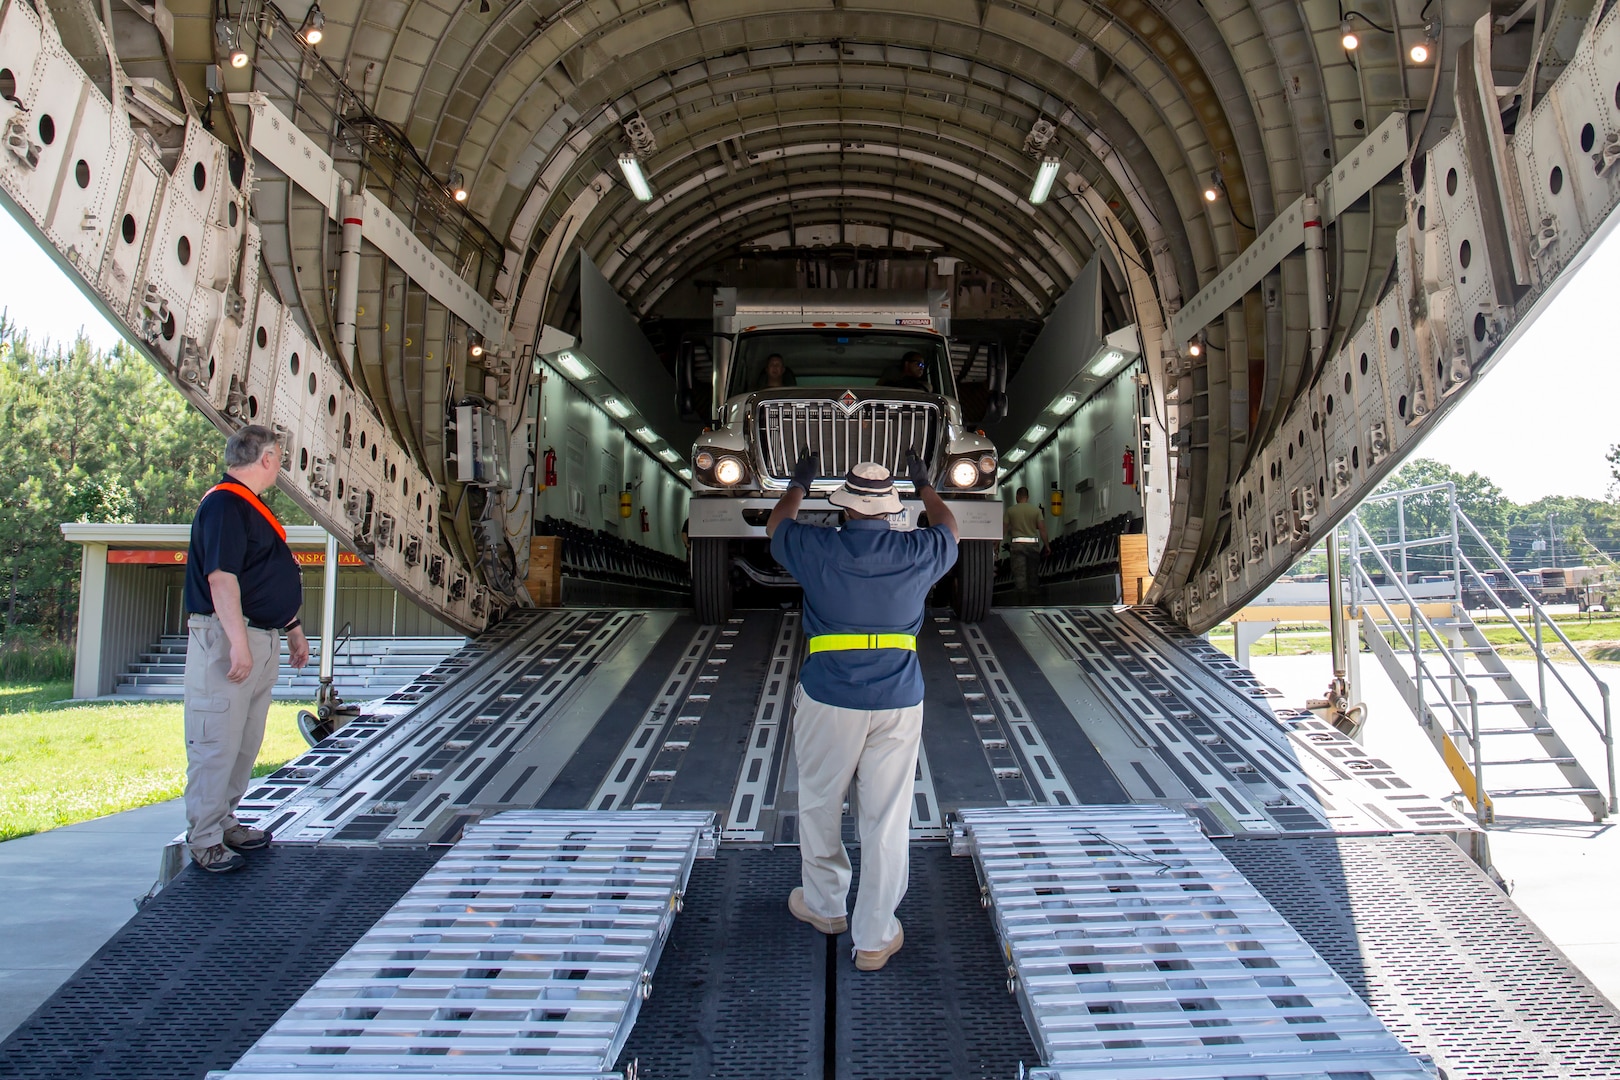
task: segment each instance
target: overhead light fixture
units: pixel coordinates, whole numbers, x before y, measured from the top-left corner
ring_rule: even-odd
[[[1207,184],[1203,191],[1203,196],[1207,203],[1214,203],[1220,200],[1224,192],[1224,180],[1218,169],[1211,173]]]
[[[1127,361],[1127,356],[1122,350],[1115,348],[1109,348],[1101,352],[1087,369],[1088,374],[1101,378],[1105,378],[1115,373]]]
[[[1195,359],[1203,354],[1203,347],[1200,340],[1195,338],[1187,345],[1187,354]]]
[[[1005,455],[1004,460],[1010,463],[1016,463],[1024,459],[1027,454],[1023,447],[1015,447]]]
[[[1409,51],[1409,57],[1414,64],[1426,64],[1433,55],[1438,39],[1439,27],[1437,22],[1431,20],[1424,25],[1424,35],[1422,39],[1412,45]]]
[[[304,42],[312,47],[317,45],[324,39],[324,16],[318,4],[313,4],[306,15],[298,33]]]
[[[659,451],[658,457],[671,464],[677,463],[680,459],[679,455],[672,449],[667,447]]]
[[[472,358],[479,358],[484,355],[485,349],[481,338],[475,335],[470,339],[469,353]]]
[[[582,380],[588,378],[591,373],[572,352],[564,351],[556,355],[556,363],[576,379]]]
[[[1059,158],[1047,155],[1041,162],[1030,193],[1028,201],[1033,205],[1041,205],[1047,200],[1056,178],[1061,163]]]
[[[687,468],[682,468],[678,471],[678,475],[684,480],[689,482],[692,480],[693,476],[691,469]]]
[[[1078,400],[1076,396],[1072,394],[1065,394],[1053,404],[1052,410],[1059,415],[1066,415],[1074,409],[1078,404]]]
[[[1040,439],[1048,433],[1049,429],[1043,425],[1037,424],[1031,427],[1025,435],[1025,439],[1032,442]]]
[[[637,201],[646,202],[652,200],[653,194],[640,161],[634,153],[627,153],[619,156],[618,163],[627,183]]]
[[[216,38],[222,51],[227,54],[229,63],[232,68],[241,69],[248,65],[249,59],[247,52],[241,47],[238,27],[227,18],[223,17],[216,20],[215,30]]]
[[[463,174],[458,170],[452,170],[448,179],[449,192],[457,203],[463,203],[467,201],[469,195]]]
[[[657,441],[658,437],[656,433],[649,427],[644,426],[634,431],[634,435],[639,439],[646,443],[652,443]]]
[[[613,397],[606,397],[601,404],[614,418],[623,419],[631,415],[631,410],[618,399]]]
[[[1341,21],[1341,46],[1348,51],[1355,51],[1359,46],[1359,37],[1355,32],[1348,16]]]

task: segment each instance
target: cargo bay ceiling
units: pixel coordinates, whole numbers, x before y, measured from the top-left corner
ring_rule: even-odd
[[[1273,578],[1381,477],[1480,368],[1608,214],[1616,170],[1598,169],[1558,228],[1568,234],[1552,261],[1523,257],[1535,201],[1481,168],[1482,145],[1526,138],[1529,111],[1558,96],[1565,68],[1580,64],[1600,157],[1620,114],[1596,41],[1614,21],[1586,0],[1364,0],[1355,10],[1324,0],[1057,0],[652,0],[329,0],[321,4],[43,0],[67,49],[93,83],[173,122],[149,139],[172,169],[202,129],[255,163],[250,195],[266,287],[379,422],[437,497],[438,541],[487,593],[490,613],[510,598],[528,502],[494,511],[445,473],[444,414],[461,389],[507,381],[495,398],[520,404],[545,328],[569,323],[576,255],[586,253],[644,319],[744,255],[834,245],[910,261],[932,274],[959,263],[995,282],[1018,318],[1043,319],[1088,262],[1101,261],[1107,322],[1135,326],[1172,449],[1170,516],[1153,597],[1191,626],[1207,627]],[[419,287],[390,259],[365,246],[354,327],[335,318],[344,215],[263,160],[260,127],[273,112],[288,118],[354,191],[366,190],[490,306],[483,322]],[[1299,243],[1298,205],[1395,136],[1400,145],[1348,198],[1323,195],[1323,271],[1314,282]],[[1287,214],[1294,230],[1250,280],[1190,328],[1175,315],[1273,241]],[[1424,211],[1439,159],[1461,163],[1463,209]],[[638,202],[617,174],[621,153],[642,159],[655,195]],[[1467,287],[1452,241],[1468,228],[1484,269]],[[1055,195],[1038,207],[1027,200],[1039,163],[1060,162]],[[1478,85],[1494,89],[1483,132],[1463,146]],[[462,346],[482,333],[493,347],[477,361]],[[313,48],[300,37],[314,19],[325,33]],[[1344,393],[1336,421],[1331,395],[1342,365]],[[1488,331],[1468,335],[1477,308],[1489,315]],[[1570,155],[1569,132],[1542,141]],[[1411,46],[1428,40],[1432,58],[1414,61]],[[1360,35],[1354,52],[1341,41],[1346,24]],[[1541,168],[1529,146],[1518,167]]]

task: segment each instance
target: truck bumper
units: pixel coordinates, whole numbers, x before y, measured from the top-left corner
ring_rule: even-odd
[[[765,539],[765,520],[779,500],[774,497],[709,497],[693,496],[689,505],[688,535],[693,538]],[[944,500],[956,517],[961,540],[1000,540],[1002,536],[1003,506],[999,500],[980,499]],[[798,520],[821,525],[835,524],[841,511],[823,497],[803,499]],[[920,500],[902,500],[904,522],[895,522],[894,528],[913,530],[924,509]]]

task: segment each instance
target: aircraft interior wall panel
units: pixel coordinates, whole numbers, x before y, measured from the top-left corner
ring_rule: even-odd
[[[53,244],[88,275],[97,273],[123,176],[118,166],[128,158],[129,131],[112,123],[111,110],[104,98],[86,83],[70,130],[65,135],[59,172],[45,229]]]

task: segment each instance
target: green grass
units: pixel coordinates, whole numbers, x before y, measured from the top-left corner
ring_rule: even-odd
[[[1558,626],[1589,662],[1620,663],[1620,618],[1605,615],[1568,614],[1554,617]],[[1281,626],[1275,639],[1268,633],[1251,647],[1252,656],[1290,656],[1324,654],[1330,651],[1330,638],[1324,626],[1307,625]],[[1511,659],[1532,659],[1533,650],[1513,627],[1499,617],[1493,621],[1482,621],[1478,623],[1487,641],[1496,646],[1503,657]],[[1228,623],[1210,632],[1210,643],[1228,655],[1234,655],[1234,640]],[[1544,626],[1541,640],[1553,660],[1571,660],[1570,654]],[[1393,633],[1387,638],[1398,648],[1404,647]],[[1520,624],[1533,633],[1528,619],[1521,619]],[[1428,636],[1423,634],[1424,646],[1431,645]]]
[[[182,707],[180,701],[70,703],[70,682],[0,684],[0,842],[172,798],[183,794],[185,771]],[[296,711],[308,704],[279,701],[273,705],[254,775],[267,773],[308,749],[295,724]]]

